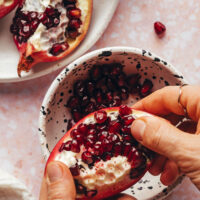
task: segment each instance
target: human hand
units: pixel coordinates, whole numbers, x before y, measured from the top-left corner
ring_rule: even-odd
[[[49,163],[47,167],[47,172],[43,179],[40,194],[40,200],[75,200],[76,192],[73,178],[69,170],[66,165],[61,162],[55,161],[50,163]],[[106,200],[134,200],[136,199],[128,195],[120,194],[114,197],[110,197]]]
[[[168,86],[155,92],[133,105],[133,108],[145,111],[157,115],[165,116],[171,113],[178,115],[184,115],[184,111],[183,107],[185,107],[189,116],[193,121],[197,122],[196,133],[195,135],[182,131],[171,124],[166,120],[162,118],[153,116],[154,117],[142,117],[134,121],[132,125],[132,134],[140,143],[159,154],[155,160],[150,170],[153,175],[157,175],[161,173],[161,182],[166,185],[171,184],[177,177],[179,173],[183,173],[187,175],[196,186],[200,190],[200,135],[198,135],[200,132],[200,87],[196,86],[186,86],[182,87],[182,92],[179,104],[178,100],[179,94],[179,86]]]

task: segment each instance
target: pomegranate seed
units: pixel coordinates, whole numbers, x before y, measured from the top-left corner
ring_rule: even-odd
[[[95,86],[94,86],[93,82],[89,81],[85,83],[87,84],[86,85],[87,93],[91,96],[92,96],[94,91]]]
[[[81,157],[83,162],[85,162],[87,164],[92,164],[93,162],[93,155],[90,153],[92,152],[86,151],[82,153]]]
[[[152,87],[153,89],[153,84],[150,80],[146,79],[145,80],[141,88],[140,93],[142,97],[144,97],[150,94],[151,92]]]
[[[73,9],[70,9],[68,12],[68,17],[73,18],[80,18],[81,16],[81,10],[77,8]]]
[[[130,109],[129,107],[125,105],[121,105],[119,108],[119,113],[121,117],[127,115],[128,115],[132,113],[131,107]]]
[[[72,109],[72,112],[71,110],[73,118],[75,122],[77,122],[82,118],[82,114],[76,109]]]
[[[121,129],[121,133],[124,134],[131,134],[131,126],[130,125],[128,126],[123,126]]]
[[[19,31],[19,29],[17,25],[18,24],[12,24],[10,27],[10,32],[13,34],[17,35]]]
[[[102,104],[103,103],[103,99],[104,99],[101,91],[97,91],[95,97],[97,103]]]
[[[102,146],[104,150],[104,152],[108,152],[112,150],[113,145],[109,140],[105,138],[105,139],[102,140]]]
[[[77,39],[76,38],[79,34],[79,32],[75,29],[71,29],[69,30],[68,31],[68,36],[73,39]]]
[[[118,80],[117,80],[119,88],[120,87],[126,87],[127,85],[126,81],[127,79],[126,75],[125,74],[121,74],[118,76]]]
[[[67,107],[72,108],[72,109],[77,107],[78,104],[79,106],[79,101],[78,97],[73,96],[71,97],[70,98],[67,103]]]
[[[77,134],[74,139],[76,139],[79,145],[83,144],[84,141],[83,136],[82,134]]]
[[[94,117],[97,123],[100,124],[104,123],[107,119],[107,115],[106,111],[102,110],[95,112]]]
[[[100,92],[106,93],[108,90],[106,83],[106,78],[105,77],[101,79],[96,83],[96,88],[100,90]]]
[[[132,147],[128,155],[128,161],[130,162],[135,160],[133,158],[136,156],[134,155],[138,153],[135,147]]]
[[[98,156],[96,156],[95,159],[95,163],[100,162],[102,159]]]
[[[94,112],[96,108],[96,104],[92,102],[90,103],[89,103],[85,109],[85,113],[88,114]]]
[[[101,142],[97,142],[94,146],[93,148],[95,156],[96,155],[102,155],[104,151],[102,146]]]
[[[158,21],[154,23],[154,28],[155,32],[159,35],[163,34],[166,30],[166,28],[164,24]]]
[[[89,129],[88,134],[89,135],[96,135],[97,133],[98,132],[94,129]]]
[[[119,133],[122,126],[119,120],[114,120],[110,122],[109,127],[109,132],[112,133]]]
[[[121,64],[117,63],[115,64],[114,65],[110,73],[111,73],[111,77],[112,76],[120,75],[122,72],[122,70],[123,66]]]
[[[64,150],[65,144],[66,143],[62,143],[62,144],[59,149],[59,152],[62,152]]]
[[[128,88],[124,87],[121,87],[120,90],[120,92],[122,100],[127,100],[129,96]]]
[[[37,28],[39,24],[39,20],[37,19],[36,19],[35,20],[31,22],[31,27],[33,33]]]
[[[95,123],[91,123],[89,124],[88,125],[88,129],[95,129],[96,131],[96,124]]]
[[[97,194],[97,190],[88,190],[90,191],[86,191],[85,195],[88,197],[93,197]]]
[[[131,125],[134,120],[133,116],[129,115],[131,116],[123,116],[124,125],[129,126],[127,125]]]
[[[120,141],[120,139],[118,135],[114,134],[110,134],[108,137],[109,142],[112,143],[116,143]]]
[[[100,110],[106,108],[107,106],[103,104],[99,104],[101,105],[97,105],[97,109]]]
[[[87,140],[91,140],[96,142],[97,136],[93,134],[94,135],[90,134],[92,135],[88,135],[86,139]]]
[[[71,143],[71,151],[77,153],[81,152],[80,151],[80,148],[78,143],[77,140],[72,140]]]
[[[58,43],[54,44],[50,50],[50,52],[53,56],[57,56],[69,48],[69,44],[66,42],[61,42],[63,43]]]
[[[65,151],[71,151],[71,147],[72,141],[70,140],[66,142],[64,148]]]
[[[78,164],[76,163],[77,164],[73,165],[69,168],[71,173],[72,173],[73,176],[78,176],[80,174],[80,170]]]
[[[116,107],[120,106],[122,102],[121,103],[121,98],[118,96],[114,96],[113,101],[111,105],[113,105],[110,107]]]
[[[76,135],[80,134],[77,129],[73,129],[70,133],[70,135],[73,139],[74,137],[75,139]]]
[[[111,92],[107,92],[109,93],[106,93],[106,101],[107,103],[111,103],[113,99],[113,96]]]
[[[129,142],[134,139],[133,138],[131,135],[125,134],[123,136],[123,140],[125,141],[129,141]]]
[[[130,142],[125,141],[124,143],[123,141],[123,154],[124,156],[128,156],[128,155],[130,151],[132,146]]]
[[[108,89],[112,91],[116,89],[116,85],[115,81],[110,78],[107,79],[107,84],[106,82]]]
[[[98,135],[99,141],[103,141],[104,139],[108,137],[108,135],[109,135],[107,131],[101,131]]]
[[[77,128],[78,132],[82,133],[82,134],[86,135],[88,131],[88,126],[86,124],[80,123],[82,124],[79,124]]]
[[[113,151],[115,156],[121,155],[122,153],[122,143],[121,142],[117,142],[113,147]]]
[[[67,131],[70,130],[75,123],[71,118],[68,122],[67,127]]]
[[[107,129],[107,125],[105,124],[98,124],[97,128],[99,132],[100,131],[101,132],[102,131],[106,131]]]
[[[94,145],[95,143],[96,142],[90,139],[86,139],[85,144],[85,146],[87,149],[91,147],[91,149]]]
[[[75,30],[79,29],[82,23],[80,19],[73,19],[69,21],[69,26],[68,24],[69,28],[73,28]]]
[[[84,81],[80,80],[78,81],[74,84],[74,90],[75,94],[76,94],[80,97],[84,96],[85,92]]]
[[[96,66],[95,66],[91,69],[90,74],[90,76],[92,80],[98,80],[101,76],[101,72],[100,67]]]

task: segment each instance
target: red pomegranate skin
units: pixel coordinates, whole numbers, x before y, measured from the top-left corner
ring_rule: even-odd
[[[100,192],[95,190],[90,191],[87,190],[87,186],[79,184],[77,177],[75,177],[75,181],[77,190],[81,189],[83,194],[83,190],[85,195],[83,195],[76,198],[79,199],[84,200],[95,199],[93,200],[99,199],[103,199],[114,195],[119,193],[128,188],[139,181],[143,176],[149,168],[151,165],[153,158],[146,160],[146,164],[144,169],[144,167],[141,167],[142,171],[135,171],[135,168],[132,168],[129,175],[128,174],[128,178],[123,179],[115,185],[112,185],[112,187],[107,187],[107,191],[105,188],[104,190]],[[55,160],[57,155],[62,152],[60,148],[63,148],[63,143],[65,142],[67,138],[71,138],[70,134],[72,130],[80,128],[80,124],[84,123],[84,122],[87,118],[93,116],[94,119],[94,116],[95,112],[94,112],[85,117],[72,127],[61,139],[56,145],[51,154],[47,162],[47,164],[50,162]],[[134,147],[131,153],[130,149],[130,145],[128,141],[125,142],[124,148],[124,152],[129,160],[130,160],[139,156],[134,153]],[[88,166],[94,161],[90,154],[89,154],[87,150],[85,151],[81,151],[86,153],[83,156],[85,160],[85,163],[88,163]],[[103,109],[100,111],[113,112],[118,111],[119,113],[119,107],[112,107],[114,108],[109,108]],[[120,142],[116,142],[116,150],[115,152],[117,155],[120,154],[121,147],[120,146]],[[79,174],[79,169],[78,171],[77,166],[72,166],[71,172],[75,175]],[[109,155],[111,154],[107,152],[105,160],[109,160],[112,156],[117,156],[115,155]],[[138,112],[139,113],[143,113],[143,115],[149,115],[145,113],[140,111],[136,111],[132,109],[131,109],[136,116]],[[100,159],[99,156],[96,156],[96,160],[97,164],[95,162],[95,166],[98,166],[98,163]],[[134,165],[138,166],[139,159]],[[139,148],[141,147],[136,147]],[[46,174],[46,169],[45,172]]]
[[[4,1],[4,3],[0,5],[0,20],[2,18],[9,13],[16,7],[19,2],[19,0],[12,0],[11,4],[10,4],[6,6],[5,3]]]

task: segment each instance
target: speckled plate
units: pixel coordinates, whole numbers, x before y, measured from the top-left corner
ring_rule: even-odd
[[[154,85],[153,89],[154,91],[168,85],[180,85],[185,83],[182,74],[176,70],[173,66],[168,63],[161,58],[147,51],[128,47],[111,47],[108,48],[97,50],[87,54],[81,57],[66,67],[53,82],[48,91],[41,106],[39,122],[39,136],[44,157],[47,159],[54,146],[64,134],[66,131],[68,121],[71,117],[68,108],[65,107],[67,101],[72,94],[72,86],[75,81],[86,78],[88,74],[88,70],[91,69],[94,64],[102,64],[106,63],[119,62],[125,65],[124,70],[126,74],[140,73],[142,81],[146,78],[151,79]],[[146,172],[146,175],[136,184],[127,190],[125,192],[135,197],[140,200],[161,199],[167,196],[175,187],[181,183],[182,177],[179,177],[175,183],[168,187],[161,184],[159,180],[159,176],[153,176]],[[139,96],[130,96],[126,103],[130,105],[139,100]]]
[[[93,46],[93,45],[100,37],[103,33],[111,19],[117,7],[119,0],[93,0],[93,10],[92,19],[89,30],[84,40],[79,47],[68,56],[63,59],[56,62],[46,63],[42,63],[37,65],[28,73],[23,73],[21,78],[18,77],[17,72],[17,66],[19,58],[19,54],[12,38],[11,32],[9,34],[9,29],[14,13],[14,11],[3,19],[0,19],[0,53],[1,51],[0,58],[0,82],[14,82],[26,80],[36,78],[45,75],[54,71],[60,69],[79,57],[89,49]]]

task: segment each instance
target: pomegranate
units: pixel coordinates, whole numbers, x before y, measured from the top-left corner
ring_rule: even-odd
[[[46,1],[40,0],[32,2],[32,0],[23,0],[20,4],[13,19],[13,22],[10,28],[10,30],[13,35],[15,43],[20,53],[20,58],[17,71],[20,77],[22,71],[28,72],[34,65],[40,62],[49,62],[58,60],[69,54],[71,52],[77,47],[84,38],[87,32],[90,22],[92,10],[92,0],[64,0]]]
[[[156,34],[161,35],[165,33],[166,29],[165,25],[162,23],[158,21],[154,23],[154,29],[156,33]]]
[[[90,114],[81,120],[70,129],[57,144],[53,150],[47,162],[48,163],[52,161],[60,161],[66,164],[69,168],[74,178],[76,187],[77,199],[101,199],[109,197],[126,189],[137,182],[145,173],[149,168],[152,162],[154,155],[154,153],[144,147],[133,138],[130,132],[130,124],[138,117],[149,115],[149,114],[139,111],[134,110],[126,106],[119,106],[121,107],[106,108]],[[104,127],[103,129],[99,127]]]
[[[73,88],[73,95],[69,99],[66,105],[71,111],[72,117],[75,122],[77,122],[83,117],[90,113],[94,112],[96,110],[102,109],[108,107],[116,107],[121,105],[123,101],[126,102],[130,94],[137,94],[142,98],[146,96],[151,93],[153,87],[153,83],[149,79],[145,79],[142,84],[140,80],[141,76],[138,74],[133,74],[128,76],[124,73],[123,69],[123,65],[119,63],[111,63],[113,64],[96,65],[92,67],[88,74],[88,78],[84,80],[79,80],[74,83]]]
[[[2,0],[0,3],[0,19],[9,13],[16,7],[19,2],[19,0],[10,0],[12,1],[8,0]]]

